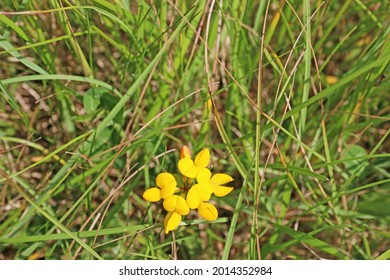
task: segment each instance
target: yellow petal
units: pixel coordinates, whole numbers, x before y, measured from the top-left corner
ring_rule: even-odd
[[[217,173],[211,177],[210,182],[215,185],[222,185],[230,182],[233,181],[233,178],[230,176],[226,174],[221,173]]]
[[[180,158],[191,158],[191,152],[188,146],[184,145],[180,151]]]
[[[209,149],[206,148],[199,152],[195,158],[194,162],[196,166],[203,168],[206,168],[208,166],[210,159],[210,154]]]
[[[175,179],[173,175],[165,172],[166,173],[161,173],[157,176],[156,180],[156,184],[161,190],[161,198],[165,199],[166,198],[169,196],[173,195],[176,189],[177,184]]]
[[[214,191],[214,195],[218,196],[216,197],[221,197],[225,196],[231,192],[232,190],[233,192],[233,187],[216,186],[215,185]]]
[[[169,212],[175,211],[176,207],[177,201],[178,196],[176,195],[172,195],[163,200],[163,205],[164,209]]]
[[[186,199],[187,205],[188,205],[190,209],[196,209],[199,205],[201,202],[198,191],[193,187],[188,191]]]
[[[176,195],[171,195],[173,196],[170,196],[164,200],[163,205],[164,209],[169,212],[173,212],[174,211],[181,215],[186,215],[188,214],[190,210],[184,198],[180,196]]]
[[[198,183],[204,184],[209,182],[211,177],[211,173],[209,169],[205,168],[202,168],[198,173],[196,178],[197,178]]]
[[[152,202],[156,202],[160,200],[161,198],[160,193],[160,189],[154,187],[147,190],[143,193],[143,198],[147,201]]]
[[[193,161],[189,158],[184,158],[178,161],[178,167],[181,173],[185,176],[191,178],[196,178],[200,168],[196,166],[195,165]]]
[[[197,180],[198,184],[202,186],[202,189],[211,195],[214,191],[214,187],[215,187],[211,182],[210,180],[211,174],[210,170],[206,169],[208,168],[204,168],[198,172]],[[206,200],[208,200],[207,198]]]
[[[333,84],[335,83],[340,79],[336,76],[327,75],[326,77],[325,75],[325,78],[328,84],[332,85]]]
[[[184,198],[180,196],[178,196],[176,204],[176,207],[175,212],[176,212],[181,215],[186,215],[188,214],[190,210],[188,205]]]
[[[170,230],[171,231],[177,228],[181,221],[181,215],[175,212],[169,212],[166,217],[164,221],[164,229],[166,234],[168,234]]]
[[[201,217],[206,220],[212,221],[217,219],[218,217],[218,212],[215,206],[209,203],[201,203],[198,208],[198,211]]]
[[[214,187],[210,185],[205,186],[203,185],[197,184],[192,187],[195,188],[199,195],[200,200],[202,201],[206,201],[210,199],[211,197],[212,192],[213,194]]]

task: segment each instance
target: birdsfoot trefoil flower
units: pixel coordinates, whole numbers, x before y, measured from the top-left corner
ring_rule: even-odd
[[[211,171],[207,168],[210,162],[210,152],[208,148],[204,149],[197,154],[194,160],[191,159],[191,150],[185,145],[180,152],[180,159],[178,163],[178,168],[182,175],[182,182],[178,184],[174,175],[167,172],[160,173],[156,179],[156,187],[150,188],[143,193],[143,198],[150,202],[157,202],[162,199],[163,201],[162,206],[168,212],[164,220],[164,229],[165,233],[175,230],[179,225],[182,220],[182,216],[188,215],[191,209],[197,209],[200,216],[205,220],[212,221],[218,219],[218,210],[212,203],[208,202],[212,196],[223,197],[230,193],[234,187],[225,186],[225,184],[232,182],[233,178],[227,174],[219,173],[212,175]],[[180,178],[180,176],[175,177]]]

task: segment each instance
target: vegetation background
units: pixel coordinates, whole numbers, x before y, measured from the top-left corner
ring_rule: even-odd
[[[64,0],[33,1],[23,0],[2,0],[0,8],[0,259],[324,259],[390,259],[390,183],[390,102],[390,78],[389,2],[364,0],[328,1],[249,0],[245,1],[203,0],[194,1]],[[220,218],[212,223],[200,220],[194,212],[174,233],[165,235],[161,224],[166,213],[159,204],[150,204],[142,199],[142,192],[155,184],[156,175],[163,171],[176,172],[180,148],[187,144],[194,154],[206,147],[211,148],[213,172],[223,172],[234,177],[234,191],[226,197],[215,199]]]

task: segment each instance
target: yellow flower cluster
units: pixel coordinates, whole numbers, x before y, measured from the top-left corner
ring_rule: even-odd
[[[208,149],[204,149],[196,155],[194,160],[191,159],[191,153],[188,147],[184,146],[180,153],[181,158],[178,164],[178,167],[182,175],[182,183],[179,187],[174,175],[166,172],[159,174],[156,179],[156,186],[147,190],[143,193],[143,198],[150,202],[156,202],[163,199],[163,207],[168,213],[164,221],[164,229],[166,234],[178,227],[181,221],[183,216],[187,215],[191,209],[197,209],[200,216],[206,220],[212,221],[218,219],[218,212],[215,206],[207,201],[210,199],[212,194],[218,197],[224,196],[230,193],[233,189],[232,187],[222,186],[234,180],[232,177],[223,173],[219,173],[212,175],[210,170],[207,167],[210,161],[210,153]]]

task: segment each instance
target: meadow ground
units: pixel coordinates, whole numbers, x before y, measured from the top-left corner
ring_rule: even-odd
[[[390,74],[389,1],[352,0],[342,1],[229,1],[219,0],[179,1],[77,0],[21,1],[5,0],[0,3],[0,259],[314,259],[390,259],[390,140]],[[224,173],[235,179],[226,185],[235,188],[228,195],[218,197],[216,190],[209,201],[218,210],[218,218],[210,204],[210,221],[203,219],[195,209],[183,217],[183,223],[168,234],[164,233],[165,202],[150,203],[143,198],[144,191],[156,186],[156,177],[163,172],[173,173],[181,188],[189,187],[179,172],[180,151],[184,145],[190,147],[192,158],[207,147],[211,157],[207,166],[213,174]]]

